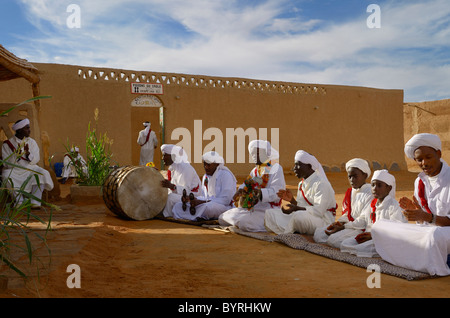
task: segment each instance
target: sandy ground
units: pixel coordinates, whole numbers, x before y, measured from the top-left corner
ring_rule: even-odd
[[[36,285],[31,282],[24,284],[21,279],[10,278],[9,288],[0,292],[0,297],[71,297],[94,298],[104,297],[161,298],[244,298],[355,297],[448,297],[450,290],[450,276],[418,281],[410,281],[383,274],[381,276],[381,288],[368,289],[366,282],[370,274],[364,269],[291,248],[279,243],[262,241],[242,236],[237,234],[159,220],[137,221],[122,220],[110,212],[103,203],[87,203],[73,204],[67,199],[56,202],[62,210],[55,212],[52,219],[52,230],[48,237],[48,244],[52,252],[51,264],[41,271],[41,283]],[[411,196],[412,185],[416,174],[408,172],[394,173],[397,179],[397,198],[406,195]],[[335,190],[339,208],[348,185],[345,173],[329,173],[329,178]],[[68,289],[67,280],[71,272],[66,272],[69,264],[77,264],[81,271],[81,288]],[[295,176],[289,175],[285,177],[290,189],[295,189],[298,181]],[[70,193],[70,184],[61,185],[61,198]],[[41,256],[44,264],[49,261],[43,248],[36,253]]]

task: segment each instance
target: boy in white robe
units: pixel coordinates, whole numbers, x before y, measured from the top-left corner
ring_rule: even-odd
[[[236,190],[236,179],[233,174],[228,168],[224,166],[224,159],[217,153],[213,151],[205,153],[202,157],[205,171],[202,181],[201,193],[197,198],[192,201],[187,200],[183,207],[183,202],[176,203],[173,209],[174,218],[179,219],[194,220],[216,220],[224,212],[232,208],[232,200]]]
[[[343,208],[342,216],[335,222],[328,226],[317,229],[314,234],[314,240],[319,243],[325,243],[338,249],[344,239],[355,236],[359,233],[352,229],[339,229],[346,223],[353,221],[360,216],[373,199],[371,185],[365,181],[372,174],[368,163],[365,159],[355,158],[346,163],[346,169],[351,187],[347,189],[343,202]]]
[[[248,150],[257,166],[251,170],[249,177],[260,185],[257,191],[259,198],[258,202],[252,208],[239,207],[233,208],[223,213],[219,217],[219,224],[223,226],[235,226],[244,231],[251,232],[267,232],[264,223],[264,217],[266,209],[280,205],[281,201],[277,194],[279,190],[284,189],[286,185],[282,167],[276,161],[279,157],[278,152],[272,147],[268,141],[260,140],[254,140],[249,143]],[[234,202],[240,202],[244,191],[245,181],[236,192],[233,198]]]
[[[21,188],[28,178],[28,180],[23,190],[33,195],[40,200],[44,189],[49,191],[52,190],[54,185],[49,172],[37,165],[40,159],[40,153],[39,148],[35,140],[29,137],[31,132],[29,119],[24,119],[15,123],[11,128],[16,132],[14,136],[2,144],[2,158],[7,162],[3,167],[2,176],[3,184],[12,190],[17,204],[21,204],[24,200],[23,196],[18,194],[17,190]],[[31,208],[40,208],[41,202],[31,197]],[[24,168],[14,167],[12,164],[20,166]],[[39,183],[35,180],[37,175]]]
[[[140,160],[139,165],[144,166],[149,162],[153,162],[154,156],[154,152],[158,144],[158,141],[155,132],[151,130],[151,123],[147,121],[143,123],[145,128],[139,132],[137,142],[140,146]]]
[[[63,185],[67,180],[68,178],[73,177],[78,177],[77,170],[74,166],[78,166],[83,169],[83,173],[86,174],[87,172],[86,162],[82,156],[79,152],[79,148],[77,147],[73,147],[70,152],[65,154],[63,162],[62,178],[60,181]]]
[[[167,202],[163,211],[163,217],[173,217],[173,207],[176,203],[180,202],[184,191],[189,194],[191,194],[195,197],[199,196],[200,186],[200,180],[194,168],[190,164],[187,159],[187,155],[181,147],[169,144],[165,144],[161,146],[161,151],[163,155],[164,166],[168,166],[167,179],[163,180],[161,183],[163,187],[168,188],[168,197]]]
[[[399,204],[395,198],[395,177],[386,170],[378,170],[374,172],[371,182],[372,191],[374,198],[370,204],[360,216],[353,221],[349,222],[344,225],[345,229],[352,229],[361,232],[355,236],[345,239],[340,246],[341,251],[353,254],[359,257],[376,257],[380,256],[376,253],[374,241],[372,240],[371,231],[373,224],[382,219],[385,219],[397,222],[407,222],[403,215]]]
[[[400,204],[408,221],[416,222],[416,224],[399,224],[388,222],[381,222],[373,227],[373,238],[376,244],[377,251],[383,259],[393,264],[414,270],[441,276],[450,275],[450,268],[448,262],[450,251],[450,169],[448,165],[441,157],[442,144],[438,135],[423,133],[412,137],[405,145],[405,153],[408,158],[414,159],[423,171],[418,176],[414,184],[414,200],[404,197],[399,200]]]
[[[325,174],[321,165],[315,157],[300,149],[295,156],[295,161],[294,172],[299,179],[302,179],[299,184],[296,201],[293,197],[292,193],[288,190],[282,190],[277,195],[282,199],[290,202],[287,210],[279,208],[275,208],[266,210],[265,225],[267,229],[277,234],[299,232],[297,233],[313,235],[317,228],[327,226],[335,221],[335,212],[337,207],[335,199],[335,193]]]

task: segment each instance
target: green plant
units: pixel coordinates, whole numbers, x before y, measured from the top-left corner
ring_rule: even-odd
[[[86,137],[86,151],[87,155],[86,164],[86,169],[81,165],[74,163],[78,178],[77,184],[81,185],[96,186],[102,186],[106,178],[110,172],[110,167],[112,158],[112,154],[110,147],[114,141],[108,138],[106,133],[97,135],[98,116],[99,112],[96,108],[94,114],[95,125],[91,128],[91,121],[88,125],[88,131]],[[65,150],[69,150],[67,146]]]
[[[8,162],[8,166],[14,169],[24,169],[34,172],[25,181],[20,188],[15,191],[17,195],[21,195],[24,199],[20,204],[16,204],[12,198],[9,183],[13,186],[10,178],[2,178],[0,192],[0,261],[9,268],[24,278],[28,277],[28,267],[35,268],[38,278],[40,277],[40,271],[44,265],[39,256],[35,255],[35,248],[33,242],[40,241],[47,250],[50,256],[51,252],[46,241],[47,235],[51,227],[52,211],[60,208],[48,203],[43,200],[38,198],[24,190],[30,179],[35,178],[39,186],[38,172],[33,171],[16,164]],[[36,213],[32,213],[31,204],[31,199],[39,201],[43,207],[49,219],[45,220]],[[16,105],[1,113],[0,116],[4,115],[16,108],[26,103],[32,102],[38,99],[50,98],[52,96],[40,96],[25,101]],[[2,158],[0,161],[0,167],[7,163],[8,158]],[[33,227],[29,226],[33,221]],[[22,261],[25,257],[25,263]]]

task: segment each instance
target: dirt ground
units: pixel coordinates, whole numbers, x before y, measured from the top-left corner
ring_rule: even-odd
[[[53,213],[52,230],[48,236],[48,245],[51,250],[51,264],[41,271],[41,282],[36,284],[11,277],[7,289],[0,292],[0,297],[19,298],[43,297],[50,298],[212,298],[289,298],[312,297],[399,297],[403,298],[448,297],[450,290],[450,276],[416,281],[410,281],[385,274],[381,274],[381,288],[368,288],[366,282],[370,274],[365,269],[332,260],[303,251],[296,250],[279,243],[262,241],[237,234],[159,220],[137,221],[122,220],[109,211],[103,203],[87,202],[76,204],[70,204],[70,184],[61,185],[61,201],[56,202],[62,209]],[[397,199],[405,195],[410,196],[415,173],[399,172],[395,174],[397,181]],[[328,173],[329,178],[335,190],[337,202],[341,203],[348,184],[345,173]],[[72,272],[66,270],[71,263],[80,266],[81,288],[68,288],[67,281]],[[295,176],[286,175],[288,187],[295,190],[298,181]],[[44,265],[48,261],[43,248],[36,253],[42,256]]]

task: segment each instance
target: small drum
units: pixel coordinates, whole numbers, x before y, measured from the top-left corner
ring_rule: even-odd
[[[163,210],[166,204],[168,196],[168,191],[160,185],[164,179],[160,172],[155,169],[150,167],[132,166],[125,166],[114,170],[107,177],[103,185],[103,199],[106,205],[113,213],[122,218],[136,220],[147,220],[153,218]]]

